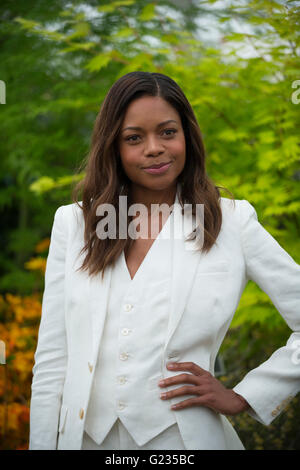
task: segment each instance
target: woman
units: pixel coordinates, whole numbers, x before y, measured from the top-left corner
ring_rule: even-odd
[[[183,92],[171,78],[159,73],[133,72],[120,78],[108,92],[96,121],[84,180],[75,190],[73,204],[59,207],[55,215],[46,270],[41,322],[33,372],[31,412],[30,449],[245,449],[225,415],[234,415],[245,411],[267,426],[300,389],[300,368],[295,356],[300,330],[300,268],[258,221],[255,209],[248,201],[224,199],[206,174],[204,147],[195,115]],[[224,387],[214,376],[214,365],[216,357],[248,279],[255,281],[270,297],[293,331],[286,345],[278,350],[265,362],[250,372],[231,390]],[[153,204],[161,204],[170,211],[153,211]],[[187,221],[192,230],[179,230]],[[82,188],[81,205],[76,195]]]

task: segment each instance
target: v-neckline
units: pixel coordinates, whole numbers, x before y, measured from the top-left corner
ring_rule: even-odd
[[[132,278],[127,264],[124,249],[122,252],[123,261],[125,266],[125,268],[131,282],[133,282],[136,278],[136,276],[140,274],[141,269],[145,264],[146,259],[149,258],[149,255],[155,244],[160,237],[167,224],[170,222],[170,217],[172,216],[173,212],[174,211],[172,211],[167,218],[165,222],[157,236],[154,240],[143,259],[133,277],[134,278]]]

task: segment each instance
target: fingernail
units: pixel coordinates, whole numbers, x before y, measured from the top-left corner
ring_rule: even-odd
[[[167,367],[171,368],[175,368],[176,367],[174,363],[169,363],[168,362]]]
[[[160,380],[158,383],[159,386],[160,384],[160,386],[164,385],[165,381],[164,383],[164,380]]]

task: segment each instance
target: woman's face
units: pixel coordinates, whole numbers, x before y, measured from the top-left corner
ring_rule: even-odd
[[[133,184],[141,187],[153,190],[161,190],[166,189],[174,185],[185,164],[186,153],[185,138],[179,114],[170,104],[160,97],[144,96],[131,102],[127,109],[122,125],[119,137],[119,149],[122,165],[126,174]],[[153,165],[159,165],[163,163],[169,163],[166,167],[156,171],[150,172],[149,167]]]

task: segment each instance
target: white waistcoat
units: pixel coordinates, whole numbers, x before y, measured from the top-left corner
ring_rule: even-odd
[[[140,447],[176,421],[175,414],[170,408],[172,402],[160,400],[161,390],[157,383],[162,376],[163,358],[163,348],[167,331],[170,309],[171,267],[173,239],[163,238],[174,214],[171,213],[132,280],[126,264],[124,253],[119,257],[112,271],[106,319],[85,423],[85,430],[98,445],[102,442],[118,417]]]

